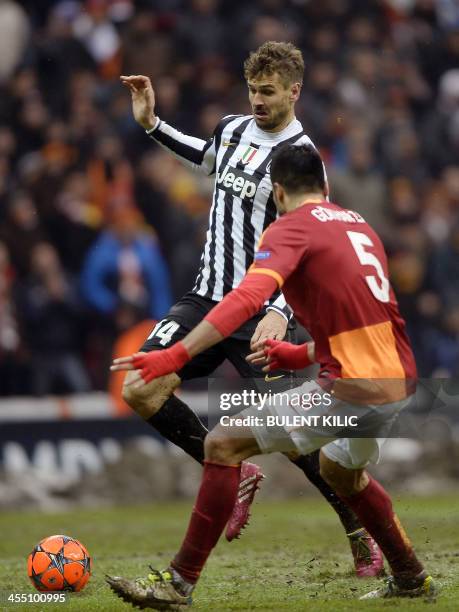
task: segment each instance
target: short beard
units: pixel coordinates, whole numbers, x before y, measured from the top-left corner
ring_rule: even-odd
[[[289,109],[278,111],[276,115],[272,119],[269,123],[265,123],[262,125],[257,124],[257,126],[266,131],[274,130],[278,126],[283,123],[289,112]],[[255,120],[256,122],[256,117]]]

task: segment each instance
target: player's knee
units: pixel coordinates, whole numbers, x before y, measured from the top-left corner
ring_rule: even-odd
[[[224,464],[231,464],[235,462],[235,455],[234,440],[230,437],[225,436],[222,432],[218,432],[218,428],[208,434],[205,439],[204,445],[205,455],[205,459],[212,462]]]
[[[171,396],[180,383],[179,377],[175,374],[170,374],[153,380],[149,383],[140,387],[135,387],[130,383],[135,375],[133,371],[127,373],[124,382],[122,390],[122,396],[125,402],[138,414],[144,419],[148,419],[156,413]]]
[[[363,490],[368,482],[368,478],[364,469],[348,469],[331,460],[322,452],[320,454],[320,474],[327,484],[339,495],[345,497],[351,496]]]
[[[348,479],[348,471],[337,463],[330,459],[321,451],[319,456],[320,464],[320,475],[331,488],[339,494],[345,495],[344,490],[348,488],[344,486],[344,481]]]
[[[340,486],[340,480],[338,475],[336,471],[328,465],[324,467],[321,463],[320,470],[320,474],[327,484],[337,492]]]

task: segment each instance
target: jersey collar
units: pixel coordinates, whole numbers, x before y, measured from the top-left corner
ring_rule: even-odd
[[[289,137],[301,132],[303,128],[299,120],[295,117],[282,131],[278,132],[268,132],[263,130],[258,127],[254,119],[252,117],[253,133],[258,140],[275,141],[283,140]]]

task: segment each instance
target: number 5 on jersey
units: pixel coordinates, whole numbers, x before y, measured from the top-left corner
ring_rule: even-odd
[[[155,337],[160,338],[160,345],[165,346],[170,343],[173,335],[178,330],[180,326],[177,322],[164,319],[159,321],[151,333],[148,337],[148,339]]]
[[[366,235],[360,232],[346,231],[348,236],[356,254],[362,266],[366,265],[371,266],[375,269],[380,282],[379,283],[374,275],[369,275],[365,276],[366,281],[374,297],[380,301],[386,303],[390,301],[390,286],[389,281],[386,277],[381,263],[375,255],[365,250],[365,247],[373,247],[374,245],[371,239]]]

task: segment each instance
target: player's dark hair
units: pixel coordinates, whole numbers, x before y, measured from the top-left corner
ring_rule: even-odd
[[[296,145],[288,144],[283,146],[273,155],[270,172],[272,184],[279,183],[288,193],[315,192],[323,191],[325,187],[325,174],[322,160],[316,149],[311,145]]]
[[[287,86],[297,82],[303,83],[304,63],[301,51],[291,43],[282,42],[268,41],[263,44],[255,51],[251,53],[244,63],[244,75],[247,81],[253,79],[263,76],[271,76],[275,73],[278,73],[283,83]]]

